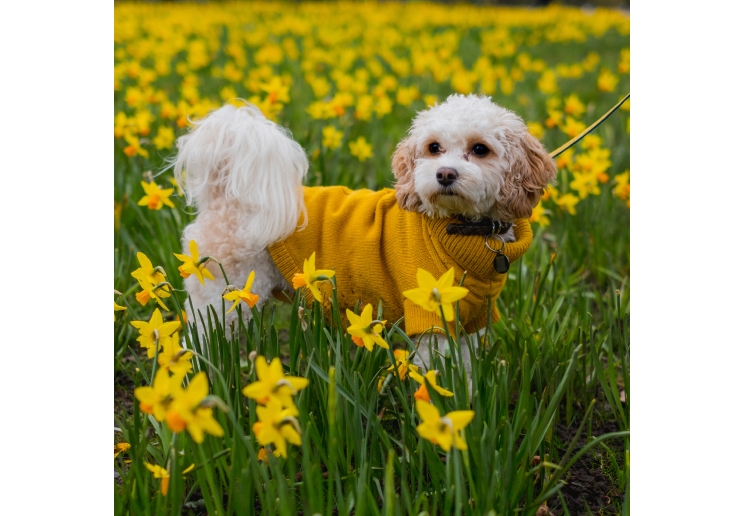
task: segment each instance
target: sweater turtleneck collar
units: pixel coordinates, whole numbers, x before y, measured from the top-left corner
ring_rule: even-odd
[[[452,217],[432,219],[427,217],[427,224],[431,236],[440,243],[446,253],[461,267],[469,273],[484,279],[495,279],[500,275],[495,271],[493,263],[496,253],[486,248],[483,236],[449,235],[446,230],[448,224],[459,222],[456,218]],[[523,255],[530,246],[532,239],[532,233],[528,219],[516,219],[513,225],[516,241],[505,244],[503,252],[512,263]],[[492,239],[490,243],[494,249],[498,249],[498,239]]]

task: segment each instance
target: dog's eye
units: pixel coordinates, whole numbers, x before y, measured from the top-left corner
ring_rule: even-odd
[[[484,156],[489,153],[489,149],[483,144],[479,143],[473,146],[472,151],[475,155],[480,156]]]
[[[440,151],[441,150],[439,144],[435,142],[436,143],[431,143],[429,146],[429,151],[433,154],[438,154]]]

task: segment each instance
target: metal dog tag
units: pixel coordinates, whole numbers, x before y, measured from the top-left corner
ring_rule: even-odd
[[[510,263],[509,259],[506,255],[499,253],[494,259],[493,263],[495,271],[499,273],[503,274],[507,273],[510,267]]]

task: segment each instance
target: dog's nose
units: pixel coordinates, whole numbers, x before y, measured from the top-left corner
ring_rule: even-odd
[[[443,186],[448,186],[452,184],[456,180],[458,176],[456,169],[448,167],[442,167],[437,170],[436,176],[438,183]]]

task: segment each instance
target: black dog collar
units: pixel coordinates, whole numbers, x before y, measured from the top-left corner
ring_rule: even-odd
[[[505,222],[484,218],[476,222],[469,221],[464,216],[460,215],[457,219],[463,223],[459,224],[452,223],[448,225],[446,229],[447,234],[453,234],[470,236],[473,235],[502,235],[508,232],[512,226],[512,222]]]

